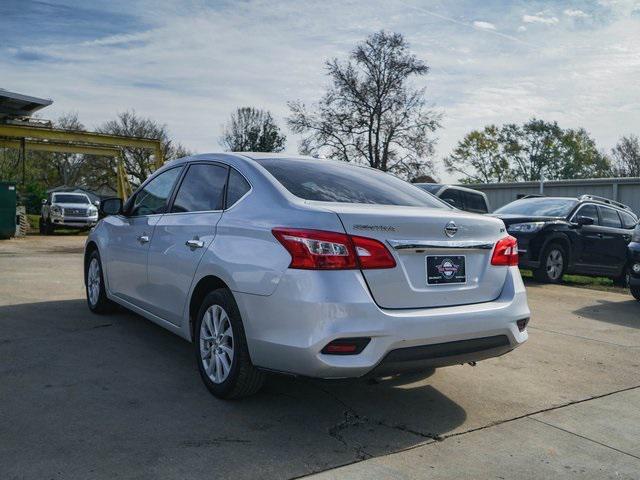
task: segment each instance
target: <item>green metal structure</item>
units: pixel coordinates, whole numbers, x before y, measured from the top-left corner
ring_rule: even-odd
[[[17,203],[16,192],[16,183],[0,182],[0,238],[8,238],[14,236],[16,229],[16,207]]]

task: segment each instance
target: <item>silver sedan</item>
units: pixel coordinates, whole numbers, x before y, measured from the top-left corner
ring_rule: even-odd
[[[192,342],[199,372],[206,386],[217,397],[234,398],[252,394],[262,386],[266,371],[330,379],[389,375],[482,360],[506,353],[527,340],[528,309],[525,290],[518,271],[517,241],[506,234],[502,220],[458,211],[428,193],[393,176],[372,169],[339,162],[271,154],[200,154],[171,162],[153,174],[124,204],[118,199],[105,200],[100,207],[105,218],[90,232],[85,249],[85,281],[89,308],[96,313],[108,312],[115,303],[124,306]]]

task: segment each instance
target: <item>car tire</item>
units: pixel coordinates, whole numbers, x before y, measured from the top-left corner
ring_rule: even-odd
[[[538,281],[546,283],[560,283],[565,272],[568,258],[565,248],[558,243],[551,243],[545,247],[540,258],[540,267],[533,272],[534,278]]]
[[[44,222],[44,235],[52,235],[54,232],[54,227],[49,218]]]
[[[41,217],[39,217],[38,228],[39,226],[39,233],[40,235],[44,235],[45,233],[45,224],[44,220],[41,215]]]
[[[640,302],[640,286],[631,286],[630,288],[630,292],[633,297],[638,301]]]
[[[111,301],[107,297],[102,266],[100,256],[98,250],[93,250],[89,257],[85,273],[85,288],[88,307],[93,313],[100,314],[111,313],[115,308],[115,304]]]
[[[623,288],[628,288],[629,286],[630,279],[631,275],[631,271],[629,267],[625,265],[624,269],[623,274],[617,277],[612,278],[614,286],[620,287]]]
[[[204,299],[197,314],[193,338],[194,351],[199,372],[203,381],[210,392],[215,396],[222,399],[234,399],[249,396],[260,390],[265,380],[265,374],[253,366],[250,357],[243,325],[237,305],[230,290],[222,288],[212,291]]]

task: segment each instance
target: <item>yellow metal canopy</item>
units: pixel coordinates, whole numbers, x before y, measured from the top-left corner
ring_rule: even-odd
[[[155,139],[129,137],[82,131],[72,131],[29,125],[0,124],[0,147],[20,149],[24,170],[26,150],[66,153],[77,153],[113,157],[118,159],[116,171],[118,179],[117,178],[118,193],[121,198],[126,199],[131,193],[131,188],[125,172],[122,152],[122,148],[127,147],[153,150],[156,169],[161,167],[164,163],[161,140]]]

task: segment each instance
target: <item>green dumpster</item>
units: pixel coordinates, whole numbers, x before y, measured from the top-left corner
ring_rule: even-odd
[[[8,182],[0,182],[0,239],[11,237],[15,235],[16,225],[16,184]]]

